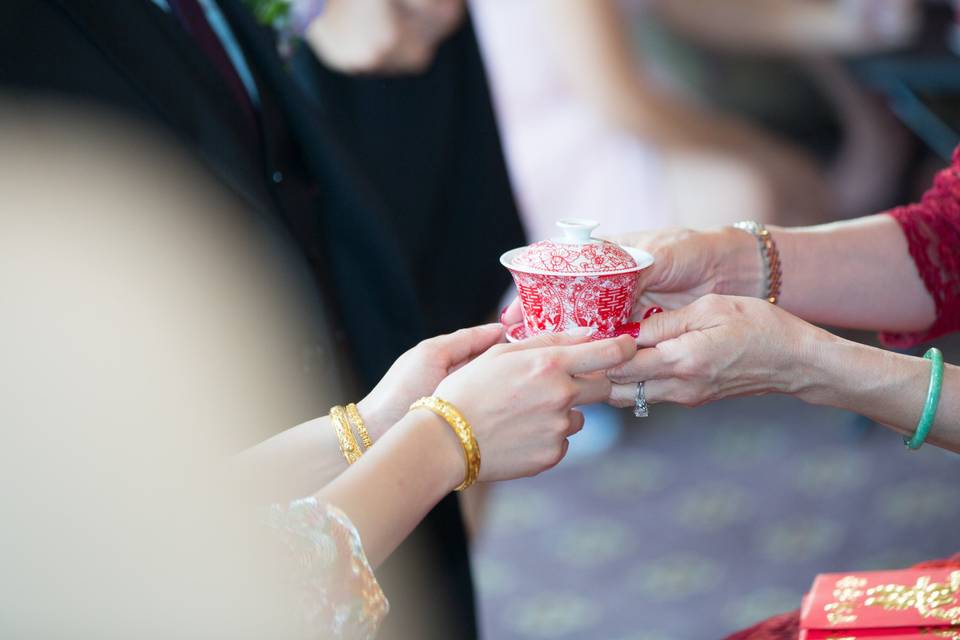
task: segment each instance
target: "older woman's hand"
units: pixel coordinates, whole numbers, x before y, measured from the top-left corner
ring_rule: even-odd
[[[639,289],[640,296],[634,312],[634,319],[639,320],[648,307],[657,306],[667,309],[677,309],[707,294],[758,296],[763,294],[763,267],[756,240],[749,234],[735,228],[723,228],[713,230],[699,231],[680,229],[622,234],[609,238],[622,245],[647,251],[655,257],[655,263],[642,273]]]
[[[683,308],[652,316],[642,323],[638,343],[642,348],[630,362],[610,370],[606,373],[613,383],[610,404],[620,407],[633,405],[637,382],[644,381],[647,401],[652,403],[665,401],[695,406],[730,396],[756,395],[768,393],[801,393],[815,382],[815,366],[824,347],[837,339],[832,335],[763,300],[730,296],[708,295]]]

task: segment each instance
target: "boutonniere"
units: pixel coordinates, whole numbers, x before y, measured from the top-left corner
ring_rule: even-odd
[[[298,39],[302,38],[311,22],[320,15],[327,0],[243,0],[260,24],[272,28],[278,35],[278,50],[285,57],[289,56],[292,52]]]
[[[289,22],[289,17],[291,12],[292,0],[244,0],[245,3],[253,13],[256,19],[260,24],[271,27],[279,31],[287,27]]]

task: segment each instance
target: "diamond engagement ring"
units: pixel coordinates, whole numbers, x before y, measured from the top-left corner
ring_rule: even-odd
[[[635,417],[640,418],[649,417],[649,410],[645,394],[644,383],[643,381],[637,383],[637,387],[635,399],[635,403],[633,412]]]

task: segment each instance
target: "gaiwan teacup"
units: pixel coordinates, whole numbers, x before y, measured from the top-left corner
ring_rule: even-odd
[[[564,219],[556,223],[563,232],[563,238],[543,241],[508,251],[499,260],[511,273],[518,290],[524,319],[523,324],[508,328],[508,337],[515,340],[545,332],[559,333],[580,327],[596,328],[595,338],[611,337],[622,333],[629,320],[635,298],[640,272],[653,264],[653,257],[646,252],[592,237],[592,232],[598,225],[597,221],[581,219]]]

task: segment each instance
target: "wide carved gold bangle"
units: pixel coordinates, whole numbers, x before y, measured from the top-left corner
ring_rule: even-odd
[[[338,405],[331,408],[329,414],[330,418],[335,430],[341,451],[348,463],[352,464],[361,457],[362,452],[350,427],[346,411],[343,407]]]
[[[346,406],[346,411],[350,422],[357,432],[365,450],[368,450],[374,445],[368,431],[356,404],[351,403]]]
[[[782,280],[782,270],[779,251],[773,237],[763,224],[755,221],[741,221],[732,225],[736,228],[750,233],[757,239],[765,274],[765,299],[772,304],[777,304],[779,300]]]
[[[455,489],[460,492],[472,485],[478,479],[481,463],[480,450],[469,423],[456,407],[440,398],[433,396],[422,398],[410,406],[410,411],[418,409],[428,409],[445,420],[460,440],[463,449],[466,469],[463,482]]]

